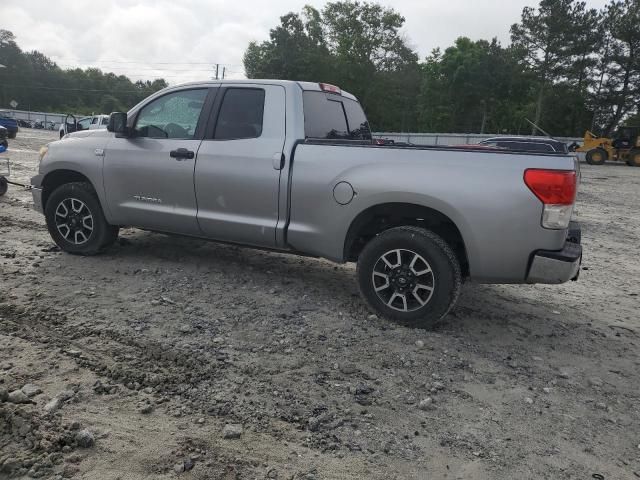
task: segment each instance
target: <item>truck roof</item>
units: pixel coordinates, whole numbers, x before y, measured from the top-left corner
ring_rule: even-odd
[[[212,86],[224,84],[257,84],[280,85],[286,87],[294,86],[296,85],[304,91],[323,91],[321,85],[329,85],[318,82],[309,82],[274,79],[227,79],[225,80],[212,80],[188,82],[175,85],[166,88],[165,90],[169,90],[181,88],[187,86]],[[356,97],[350,93],[339,88],[339,94],[344,97],[357,101]]]

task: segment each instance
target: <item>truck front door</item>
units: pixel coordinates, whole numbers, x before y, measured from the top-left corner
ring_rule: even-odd
[[[194,168],[206,121],[204,107],[208,94],[215,95],[215,89],[195,88],[169,92],[152,100],[138,111],[130,138],[112,138],[106,147],[103,171],[105,192],[111,214],[119,224],[167,232],[196,235],[200,234],[197,219],[197,206],[194,188]]]
[[[208,132],[199,150],[195,174],[195,187],[198,206],[198,221],[201,229],[206,236],[214,239],[265,247],[274,247],[276,243],[276,225],[278,221],[278,195],[281,161],[285,137],[285,88],[276,85],[225,84],[217,95]]]

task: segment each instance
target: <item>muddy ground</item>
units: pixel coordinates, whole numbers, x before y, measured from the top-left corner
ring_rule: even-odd
[[[405,328],[371,315],[358,297],[353,265],[337,266],[325,261],[258,251],[126,229],[117,245],[101,256],[86,258],[59,253],[47,233],[43,218],[33,210],[30,193],[13,186],[0,201],[0,478],[183,479],[631,479],[640,477],[640,258],[640,169],[609,163],[601,167],[584,166],[576,218],[582,222],[585,256],[580,281],[558,286],[486,286],[466,283],[459,303],[442,326],[431,332]],[[11,144],[15,180],[26,180],[34,173],[38,149],[56,134],[24,129]]]

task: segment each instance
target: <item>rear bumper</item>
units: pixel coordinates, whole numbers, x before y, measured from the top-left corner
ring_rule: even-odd
[[[570,280],[577,280],[579,273],[582,257],[581,236],[581,232],[579,224],[572,222],[568,235],[567,240],[562,250],[558,251],[540,250],[534,252],[527,277],[527,283],[557,284],[566,282]]]

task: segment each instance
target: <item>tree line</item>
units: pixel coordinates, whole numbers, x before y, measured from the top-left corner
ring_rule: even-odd
[[[358,96],[366,110],[374,129],[380,131],[403,131],[529,134],[532,128],[525,119],[530,119],[552,134],[559,136],[581,136],[587,128],[608,136],[622,123],[640,124],[640,0],[612,0],[601,10],[587,8],[585,2],[574,0],[542,0],[536,8],[525,6],[519,22],[510,27],[511,43],[505,47],[496,40],[472,40],[462,36],[442,52],[438,47],[422,62],[400,32],[406,19],[398,12],[375,3],[352,1],[331,2],[320,10],[307,6],[299,13],[289,13],[281,17],[280,24],[271,29],[269,40],[250,43],[244,55],[245,72],[249,78],[280,78],[333,83]]]
[[[496,40],[477,40],[461,37],[445,50],[436,47],[426,59],[420,59],[401,33],[406,19],[395,10],[376,3],[353,1],[329,2],[321,10],[307,5],[300,13],[287,13],[271,31],[268,40],[250,43],[244,55],[244,67],[248,78],[277,78],[334,83],[355,94],[363,103],[374,129],[380,131],[403,131],[524,134],[532,131],[526,119],[531,119],[545,130],[556,136],[580,136],[588,129],[609,136],[621,123],[640,125],[640,0],[611,0],[602,10],[590,9],[580,0],[541,0],[537,7],[524,7],[519,22],[511,26],[511,43],[505,46]],[[168,85],[164,79],[133,82],[125,76],[90,68],[63,69],[42,53],[21,51],[12,32],[0,29],[0,82],[0,108],[7,108],[14,99],[21,109],[79,113],[125,111],[150,94]]]
[[[0,108],[10,108],[10,102],[14,101],[18,103],[18,108],[26,110],[76,114],[105,113],[127,110],[152,93],[167,86],[167,81],[161,80],[132,82],[127,76],[104,72],[96,68],[80,69],[63,69],[45,55],[37,51],[24,52],[20,49],[12,32],[0,29],[0,65],[5,66],[0,69]]]

